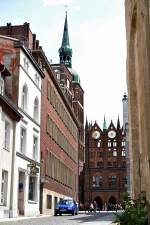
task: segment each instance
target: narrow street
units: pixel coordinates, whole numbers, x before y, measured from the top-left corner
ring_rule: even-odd
[[[83,213],[80,213],[76,216],[67,215],[57,216],[50,216],[34,218],[27,219],[29,218],[23,219],[10,219],[10,222],[7,218],[7,221],[0,221],[0,225],[75,225],[79,224],[84,225],[109,225],[112,223],[114,214],[113,212],[103,212],[95,214],[86,213],[88,214]]]

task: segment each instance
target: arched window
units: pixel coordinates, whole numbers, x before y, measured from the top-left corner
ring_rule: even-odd
[[[36,122],[38,122],[39,118],[39,102],[37,96],[34,101],[34,111],[33,109],[34,113],[33,116]]]
[[[99,140],[97,144],[97,147],[101,147],[101,140]]]
[[[108,140],[108,147],[111,147],[111,142],[112,141]]]
[[[28,95],[28,89],[26,83],[23,87],[22,91],[22,95],[21,106],[24,111],[27,111],[27,107]]]
[[[116,147],[117,145],[117,143],[115,139],[113,142],[113,147]]]

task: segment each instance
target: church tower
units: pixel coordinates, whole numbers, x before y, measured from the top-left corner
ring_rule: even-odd
[[[60,64],[65,64],[68,68],[72,68],[72,50],[70,46],[69,39],[68,25],[67,16],[67,10],[66,13],[65,21],[63,35],[61,48],[60,46],[59,50]]]

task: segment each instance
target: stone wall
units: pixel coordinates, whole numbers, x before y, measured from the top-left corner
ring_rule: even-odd
[[[127,81],[128,91],[129,125],[129,146],[131,158],[131,179],[132,197],[136,198],[140,192],[145,192],[148,205],[149,207],[150,199],[150,172],[149,168],[150,164],[150,137],[149,139],[150,131],[150,74],[149,70],[150,66],[150,37],[149,14],[149,0],[126,0],[125,3],[126,25],[127,51]]]

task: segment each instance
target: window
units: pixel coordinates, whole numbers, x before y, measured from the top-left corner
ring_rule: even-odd
[[[97,147],[100,147],[101,145],[101,140],[99,140],[97,144]]]
[[[103,152],[97,152],[97,157],[102,157],[103,156]]]
[[[67,80],[67,86],[68,90],[70,86],[70,83],[68,79]]]
[[[94,152],[90,152],[90,158],[94,158]]]
[[[4,148],[8,150],[10,149],[10,123],[7,121],[5,121],[5,131],[4,144]]]
[[[37,160],[38,158],[38,138],[35,136],[33,136],[33,159]]]
[[[39,87],[40,79],[39,75],[36,73],[35,76],[35,82],[38,87]]]
[[[0,94],[3,95],[4,93],[4,81],[0,73]]]
[[[51,209],[52,207],[52,196],[51,195],[47,195],[47,209]]]
[[[24,155],[26,151],[26,129],[22,127],[21,126],[20,133],[20,153],[21,151]]]
[[[109,179],[109,187],[112,188],[116,188],[117,180],[117,176],[111,176],[107,179]]]
[[[107,163],[108,167],[112,167],[112,162],[109,162]]]
[[[39,118],[39,102],[37,96],[34,101],[34,115],[33,116],[36,122],[38,122]]]
[[[59,71],[56,75],[57,80],[60,80],[60,74]]]
[[[26,85],[24,85],[22,91],[22,95],[21,106],[24,111],[27,111],[27,102],[28,98],[27,100],[28,96],[28,90]]]
[[[101,176],[94,176],[96,177],[92,177],[94,178],[93,181],[93,185],[91,186],[96,187],[101,187],[103,184],[103,177]]]
[[[122,149],[122,156],[126,156],[126,152],[125,149]]]
[[[122,141],[122,146],[125,146],[125,140]]]
[[[115,148],[113,151],[113,156],[116,157],[117,155],[117,150]]]
[[[37,178],[32,176],[30,176],[29,179],[29,200],[34,201],[38,200],[37,199]]]
[[[112,157],[113,156],[113,152],[109,147],[108,152],[108,157]]]
[[[103,167],[103,162],[102,161],[98,161],[97,163],[97,167]]]
[[[122,167],[125,168],[126,168],[126,161],[123,161],[122,163]]]
[[[111,147],[111,142],[112,141],[108,140],[108,147]]]
[[[27,73],[29,68],[29,63],[27,59],[25,57],[24,60],[24,68],[26,71]]]
[[[6,206],[7,204],[7,191],[8,177],[8,172],[4,170],[2,170],[2,174],[1,185],[1,193],[0,204]]]
[[[113,167],[117,167],[117,162],[113,162]]]
[[[113,142],[113,147],[116,147],[117,145],[117,143],[115,139]]]

